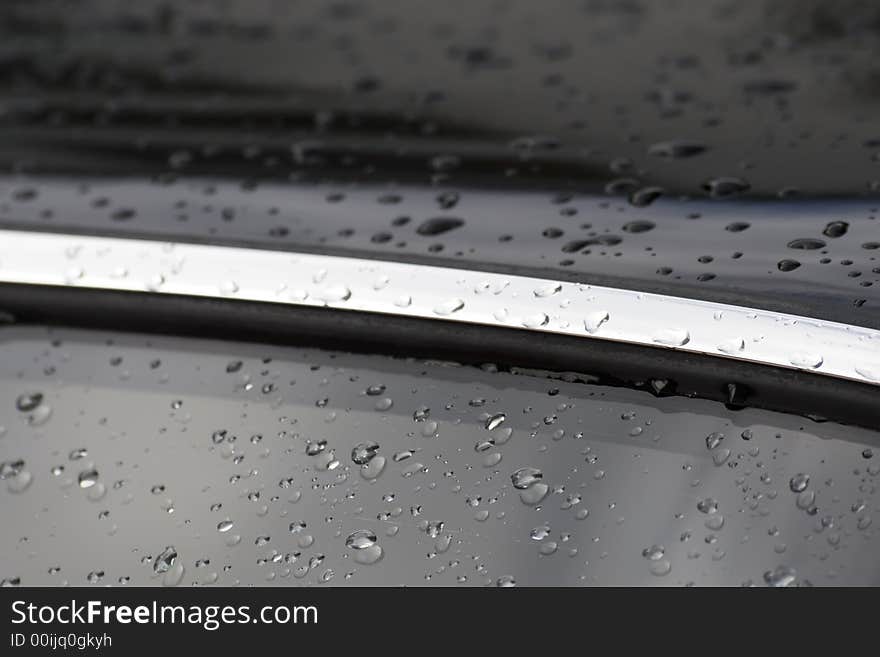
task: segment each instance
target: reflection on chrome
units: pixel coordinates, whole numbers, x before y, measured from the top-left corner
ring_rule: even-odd
[[[800,370],[880,385],[880,331],[774,312],[691,299],[546,279],[376,260],[220,246],[0,230],[0,282],[235,299],[298,306],[316,306],[560,334],[680,350]]]

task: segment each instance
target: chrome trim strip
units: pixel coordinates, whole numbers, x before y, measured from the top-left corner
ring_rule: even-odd
[[[226,298],[304,306],[322,306],[444,321],[508,327],[679,350],[807,371],[880,386],[880,331],[768,311],[663,295],[529,277],[366,259],[142,240],[0,230],[0,282]]]

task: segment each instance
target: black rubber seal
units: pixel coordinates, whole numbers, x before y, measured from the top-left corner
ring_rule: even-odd
[[[830,420],[880,430],[880,395],[876,386],[800,371],[654,347],[519,330],[327,308],[316,308],[235,300],[34,285],[0,284],[0,311],[11,314],[19,324],[51,324],[139,332],[318,347],[353,352],[440,359],[478,365],[491,363],[503,368],[531,368],[561,373],[578,373],[583,381],[647,389],[659,395],[674,394],[716,400],[734,409],[749,406],[805,416],[815,421]]]

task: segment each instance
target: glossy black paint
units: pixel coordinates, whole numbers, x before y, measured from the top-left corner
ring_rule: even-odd
[[[437,362],[238,343],[29,327],[0,329],[4,357],[0,362],[4,465],[0,497],[2,577],[27,585],[450,585],[877,585],[876,485],[880,472],[877,432],[750,409],[733,412],[714,402],[676,397],[658,398],[643,392]]]
[[[248,2],[200,3],[8,2],[2,10],[0,158],[0,225],[254,244],[273,248],[362,254],[512,271],[542,271],[564,278],[752,305],[877,328],[880,324],[877,154],[880,150],[873,62],[879,45],[876,8],[862,2],[558,2]]]

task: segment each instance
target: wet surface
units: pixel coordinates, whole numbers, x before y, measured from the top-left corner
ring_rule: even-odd
[[[5,144],[0,159],[0,225],[256,244],[270,248],[330,251],[513,271],[552,270],[561,278],[738,303],[880,328],[877,152],[880,148],[875,62],[880,43],[878,11],[870,2],[766,2],[552,3],[539,8],[528,2],[263,2],[195,3],[83,2],[72,12],[56,1],[7,3],[0,22],[0,132]]]
[[[877,433],[755,410],[729,411],[719,404],[518,374],[438,363],[266,346],[12,326],[3,330],[4,357],[0,363],[0,510],[4,584],[248,585],[736,585],[877,584],[876,485],[880,471]]]

